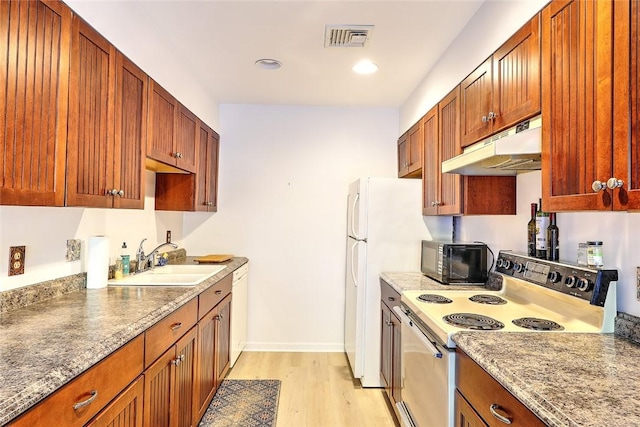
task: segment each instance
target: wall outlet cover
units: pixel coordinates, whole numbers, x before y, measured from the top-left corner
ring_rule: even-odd
[[[68,239],[66,246],[66,261],[68,262],[75,261],[80,259],[81,251],[81,239]]]
[[[24,267],[26,250],[26,246],[11,246],[10,249],[9,272],[9,276],[24,274]]]

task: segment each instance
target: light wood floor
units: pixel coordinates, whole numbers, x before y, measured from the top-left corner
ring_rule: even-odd
[[[345,353],[253,352],[243,352],[227,376],[231,379],[278,379],[282,381],[278,408],[277,427],[391,427],[398,426],[382,388],[362,388],[352,377]]]

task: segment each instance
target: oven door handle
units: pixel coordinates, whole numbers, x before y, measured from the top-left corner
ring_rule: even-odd
[[[399,306],[395,306],[393,309],[400,318],[401,322],[407,325],[410,329],[416,336],[426,347],[430,351],[434,357],[438,358],[442,358],[443,356],[442,352],[438,350],[436,346],[429,340],[407,315],[407,314],[403,312]]]

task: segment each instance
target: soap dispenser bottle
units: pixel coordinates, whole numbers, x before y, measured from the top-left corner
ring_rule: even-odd
[[[122,267],[123,271],[123,276],[129,275],[130,271],[130,257],[128,253],[127,254],[128,250],[126,242],[123,242],[121,250]]]

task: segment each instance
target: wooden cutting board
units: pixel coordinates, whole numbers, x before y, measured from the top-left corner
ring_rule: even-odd
[[[199,263],[218,263],[227,261],[233,258],[233,254],[212,254],[197,258],[194,260]]]

